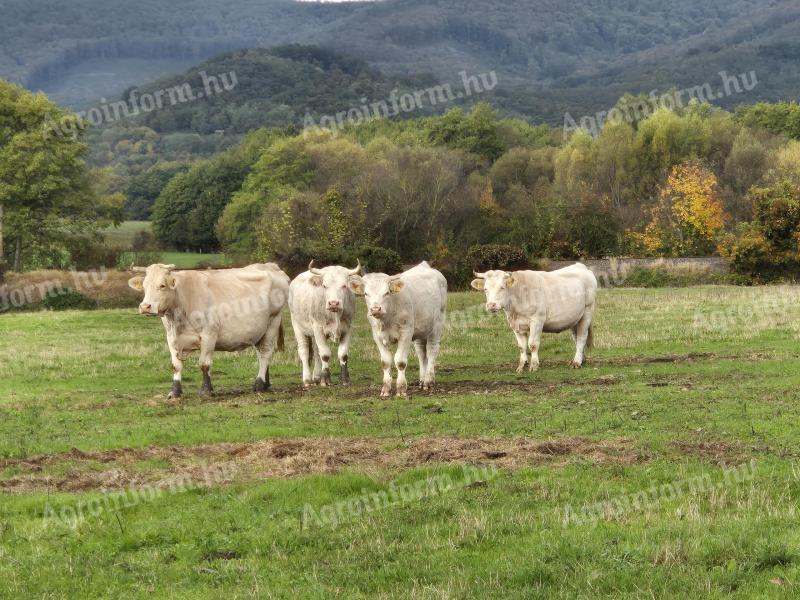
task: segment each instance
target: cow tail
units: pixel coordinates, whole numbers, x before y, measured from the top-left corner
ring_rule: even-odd
[[[284,330],[283,324],[281,320],[281,323],[279,327],[277,345],[277,351],[283,351],[285,347]]]
[[[589,350],[593,349],[593,326],[590,324],[588,331],[588,335],[586,344],[586,348]]]

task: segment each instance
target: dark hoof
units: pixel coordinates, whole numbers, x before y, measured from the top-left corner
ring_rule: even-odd
[[[267,391],[272,387],[261,378],[257,378],[254,385],[254,392],[258,393],[262,393]]]
[[[179,399],[182,395],[182,388],[181,383],[177,381],[173,381],[172,388],[167,397],[168,400],[175,399]]]
[[[202,397],[207,397],[212,395],[214,390],[213,391],[213,387],[209,386],[202,386],[199,391],[199,395]]]
[[[347,366],[343,365],[340,372],[340,384],[345,386],[350,384],[349,372]]]

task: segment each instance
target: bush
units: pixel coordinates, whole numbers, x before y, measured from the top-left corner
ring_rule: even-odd
[[[620,287],[650,288],[679,287],[687,287],[697,285],[721,285],[725,284],[744,285],[751,283],[749,279],[733,273],[728,274],[716,273],[708,271],[677,271],[656,267],[652,268],[642,267],[635,267],[627,273]]]
[[[399,273],[402,269],[402,261],[400,256],[396,251],[378,246],[367,245],[361,248],[358,253],[358,257],[361,261],[364,268],[365,272],[380,272],[388,274],[394,274]]]
[[[512,271],[526,269],[529,263],[526,253],[520,248],[516,246],[506,245],[489,244],[487,245],[478,245],[471,247],[467,254],[467,262],[475,271],[498,270]]]
[[[42,306],[47,309],[52,310],[88,310],[97,308],[97,301],[87,297],[72,289],[67,289],[60,293],[54,293],[46,295],[42,301]]]
[[[114,267],[119,263],[120,257],[124,252],[122,248],[108,245],[104,243],[83,239],[78,239],[71,242],[69,250],[71,266],[77,270],[93,270],[102,267]]]

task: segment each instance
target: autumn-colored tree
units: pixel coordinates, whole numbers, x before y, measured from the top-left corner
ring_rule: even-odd
[[[636,236],[647,251],[655,255],[678,256],[702,255],[715,251],[727,218],[719,195],[716,177],[710,170],[699,164],[691,162],[679,164],[672,168],[666,182],[659,190],[659,201],[651,211],[651,220],[643,233]]]

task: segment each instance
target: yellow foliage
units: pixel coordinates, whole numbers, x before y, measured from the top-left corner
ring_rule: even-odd
[[[651,221],[642,233],[635,235],[634,239],[644,247],[648,253],[678,255],[705,252],[712,248],[722,233],[727,217],[718,194],[716,177],[711,171],[700,165],[692,163],[684,163],[673,167],[664,186],[660,190],[658,203],[651,211]]]

